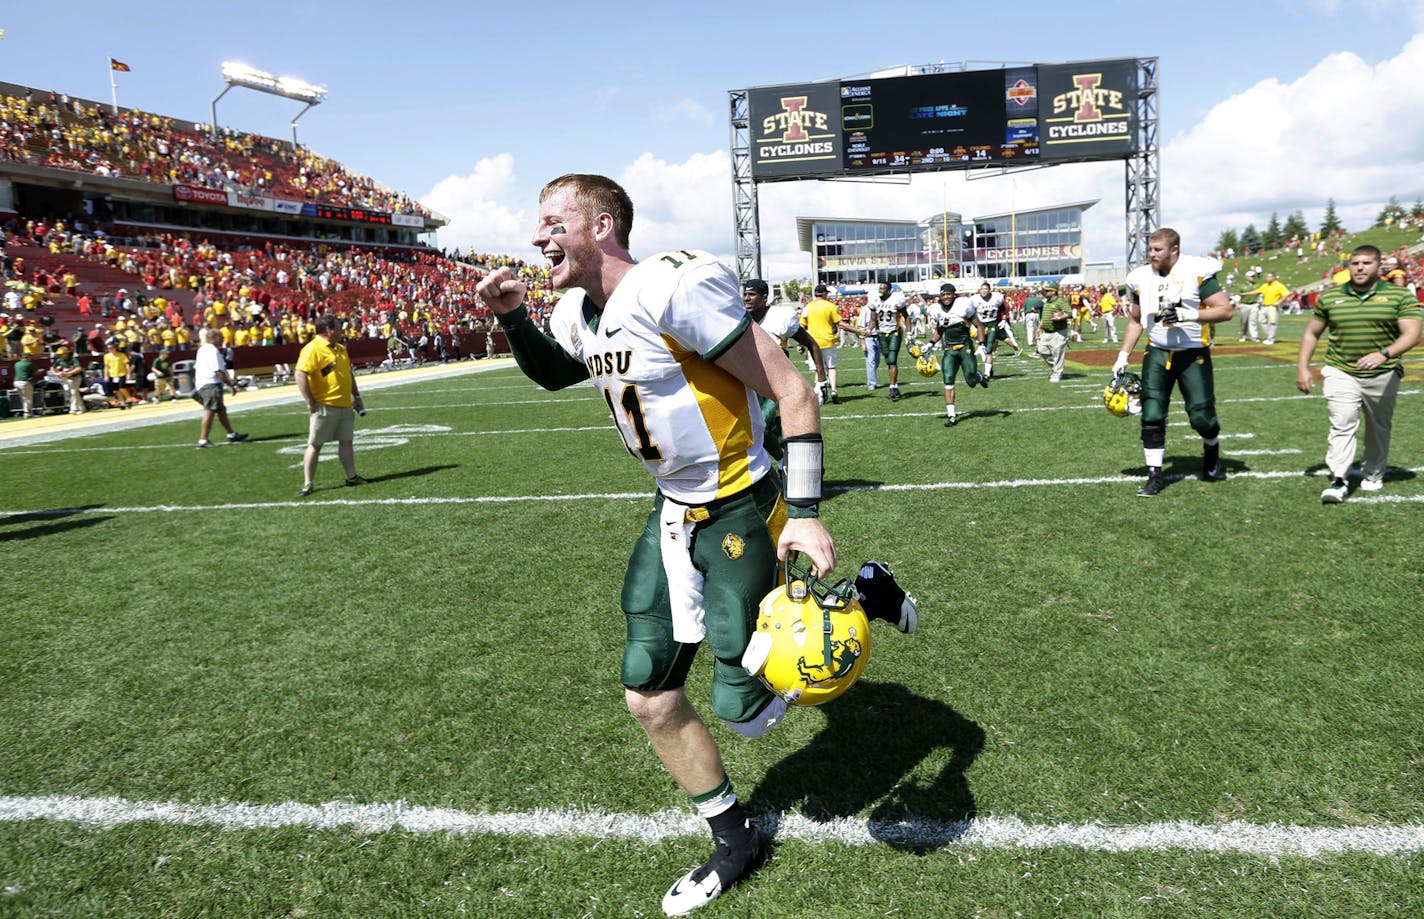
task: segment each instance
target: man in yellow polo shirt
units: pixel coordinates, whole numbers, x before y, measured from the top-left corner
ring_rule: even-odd
[[[367,480],[357,474],[354,461],[354,421],[356,410],[364,415],[364,405],[355,381],[348,353],[341,341],[341,319],[331,314],[323,314],[315,320],[315,336],[301,349],[295,369],[295,381],[309,411],[309,438],[303,461],[304,484],[298,494],[299,498],[310,495],[314,489],[314,476],[322,445],[334,439],[338,444],[338,456],[345,470],[347,487],[364,484]]]
[[[840,402],[837,389],[837,350],[840,328],[854,329],[853,325],[842,321],[836,305],[827,299],[828,287],[824,284],[819,284],[814,287],[815,298],[807,304],[803,311],[801,323],[807,330],[820,349],[823,364],[830,389],[830,401],[836,404]]]
[[[1275,273],[1267,273],[1266,282],[1253,291],[1261,297],[1258,315],[1258,321],[1262,329],[1263,343],[1268,345],[1275,344],[1279,315],[1279,305],[1290,293],[1290,289],[1280,281]]]

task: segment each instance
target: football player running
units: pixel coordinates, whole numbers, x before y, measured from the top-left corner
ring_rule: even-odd
[[[877,385],[877,371],[882,354],[888,367],[889,383],[889,399],[894,400],[901,398],[898,383],[898,354],[902,344],[903,330],[908,324],[906,301],[903,292],[893,291],[890,282],[880,282],[876,292],[870,293],[859,317],[860,333],[866,344],[865,357],[868,389],[874,390]]]
[[[994,356],[999,340],[1007,323],[1007,310],[1005,306],[1003,294],[993,290],[987,281],[981,284],[977,293],[970,296],[968,300],[981,324],[982,355],[984,362],[984,375],[989,378],[993,378],[993,368]]]
[[[627,564],[621,595],[627,630],[621,672],[627,704],[664,766],[708,823],[715,843],[712,857],[674,883],[661,901],[665,913],[679,916],[706,904],[762,866],[768,849],[737,800],[716,741],[689,700],[684,683],[704,637],[713,653],[712,709],[730,728],[747,737],[761,736],[782,718],[787,703],[741,666],[762,599],[777,581],[777,559],[799,551],[817,577],[830,573],[837,561],[835,544],[819,517],[822,471],[819,407],[812,389],[772,338],[746,315],[733,271],[705,251],[676,250],[635,261],[629,250],[634,206],[623,188],[604,176],[571,174],[552,180],[542,189],[533,243],[551,263],[551,287],[565,291],[550,317],[551,338],[531,322],[524,301],[528,289],[507,266],[497,269],[478,285],[479,296],[499,320],[522,372],[551,391],[588,380],[604,395],[626,447],[652,474],[658,486],[652,508]],[[918,610],[882,564],[866,563],[854,584],[866,613],[909,633],[917,626]],[[773,399],[780,409],[787,448],[785,465],[778,475],[765,448],[758,394]]]
[[[1141,497],[1156,497],[1166,486],[1162,470],[1165,452],[1165,429],[1171,390],[1179,386],[1191,426],[1203,438],[1202,480],[1213,482],[1227,478],[1219,458],[1219,426],[1214,399],[1214,383],[1210,347],[1214,323],[1230,320],[1235,309],[1217,277],[1222,265],[1213,258],[1180,255],[1180,234],[1165,226],[1149,234],[1147,264],[1130,271],[1126,281],[1128,292],[1128,322],[1120,352],[1113,366],[1114,377],[1127,368],[1134,347],[1145,328],[1150,341],[1143,359],[1141,434],[1148,479],[1136,494]]]
[[[971,329],[976,330],[982,339],[985,333],[985,326],[978,317],[971,298],[958,299],[955,286],[950,283],[943,283],[937,301],[930,309],[930,321],[935,330],[933,342],[943,348],[941,361],[946,409],[945,427],[954,427],[957,423],[955,380],[960,373],[968,385],[988,386],[988,377],[978,369]]]

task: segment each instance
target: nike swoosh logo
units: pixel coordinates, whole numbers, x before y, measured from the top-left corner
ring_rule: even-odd
[[[613,337],[622,331],[620,326],[619,328],[607,329],[603,331],[604,336],[608,338]]]

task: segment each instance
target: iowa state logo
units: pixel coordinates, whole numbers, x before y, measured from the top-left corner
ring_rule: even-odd
[[[1048,144],[1106,140],[1130,141],[1132,112],[1129,94],[1124,89],[1106,85],[1102,72],[1072,74],[1071,79],[1072,89],[1054,96],[1052,100],[1052,116],[1045,121],[1049,122],[1046,139]]]
[[[808,96],[781,97],[780,102],[782,112],[763,118],[763,136],[769,138],[779,133],[781,142],[789,144],[804,142],[810,139],[811,131],[821,133],[828,130],[829,118],[827,114],[806,108],[808,101]]]

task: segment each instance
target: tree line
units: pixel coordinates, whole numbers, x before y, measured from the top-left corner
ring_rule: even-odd
[[[1260,231],[1252,222],[1242,230],[1226,229],[1220,235],[1215,248],[1220,252],[1230,251],[1245,253],[1279,248],[1295,240],[1304,241],[1311,238],[1312,232],[1301,211],[1297,210],[1282,221],[1277,212],[1273,212],[1265,229]],[[1376,227],[1394,224],[1406,218],[1424,219],[1424,200],[1416,200],[1408,210],[1392,195],[1373,222]],[[1329,198],[1318,232],[1320,237],[1327,237],[1343,231],[1344,227],[1338,217],[1334,198]]]

